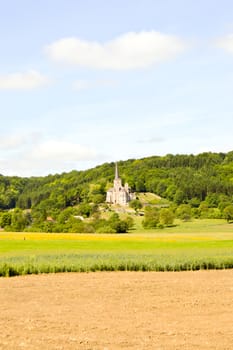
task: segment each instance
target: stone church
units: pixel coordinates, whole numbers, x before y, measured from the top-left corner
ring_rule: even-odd
[[[122,186],[121,178],[119,176],[117,163],[116,162],[115,169],[115,176],[113,188],[110,188],[107,192],[106,198],[106,202],[109,203],[123,205],[127,205],[129,201],[130,201],[135,198],[135,194],[130,191],[130,188],[126,182],[125,185],[126,186]]]

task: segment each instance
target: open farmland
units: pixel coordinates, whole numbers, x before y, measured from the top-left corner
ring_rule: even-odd
[[[31,276],[20,276],[12,278],[0,278],[0,300],[1,306],[0,329],[0,349],[65,349],[96,350],[141,349],[148,350],[203,349],[230,350],[232,346],[232,327],[233,269],[217,271],[212,270],[233,267],[233,237],[232,226],[224,224],[220,221],[207,220],[194,222],[163,230],[148,231],[143,233],[115,235],[79,234],[11,233],[0,232],[0,271],[2,276],[35,274]],[[81,271],[90,273],[44,274],[44,272],[74,272]],[[185,272],[180,270],[202,270]],[[116,271],[112,272],[91,272],[93,271]]]
[[[219,271],[159,272],[110,272],[74,274],[55,274],[34,276],[20,276],[13,278],[0,278],[0,302],[1,306],[0,329],[0,348],[4,350],[22,349],[107,350],[174,350],[178,349],[189,350],[231,350],[233,335],[232,323],[233,305],[233,270],[223,270]]]
[[[9,276],[34,273],[65,272],[112,271],[123,270],[140,271],[170,271],[233,268],[233,238],[232,225],[209,221],[187,223],[180,227],[134,234],[105,234],[101,235],[95,234],[56,234],[34,233],[0,233],[0,276]]]

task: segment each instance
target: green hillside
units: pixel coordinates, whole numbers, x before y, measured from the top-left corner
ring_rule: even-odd
[[[233,202],[233,151],[228,153],[204,153],[196,155],[178,155],[154,156],[141,159],[130,159],[126,161],[119,161],[118,166],[122,183],[127,182],[132,189],[137,195],[138,200],[144,205],[168,204],[175,210],[178,206],[185,205],[189,206],[192,211],[191,215],[219,218],[226,217],[225,208],[231,206]],[[63,212],[63,217],[59,220],[64,223],[69,215],[82,215],[86,217],[90,217],[98,212],[99,206],[105,202],[106,190],[112,186],[114,175],[114,163],[106,163],[89,170],[50,175],[43,177],[35,177],[25,178],[0,175],[0,195],[1,227],[14,226],[14,218],[7,216],[9,210],[17,208],[14,215],[17,222],[27,220],[27,224],[22,223],[21,227],[30,226],[32,222],[38,222],[45,221],[47,217],[51,216],[51,221]],[[19,224],[17,230],[21,230]],[[231,219],[230,213],[227,218]]]

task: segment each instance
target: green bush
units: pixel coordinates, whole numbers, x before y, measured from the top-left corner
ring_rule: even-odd
[[[144,219],[142,222],[143,227],[146,228],[153,228],[157,227],[158,224],[160,219],[159,212],[158,208],[150,206],[146,206],[145,209]]]

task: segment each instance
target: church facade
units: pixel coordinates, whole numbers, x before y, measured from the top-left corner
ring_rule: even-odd
[[[113,187],[111,188],[107,191],[106,200],[107,203],[123,205],[127,205],[129,201],[130,201],[135,198],[135,194],[131,192],[130,188],[126,182],[125,185],[126,186],[122,186],[121,178],[119,176],[117,163],[116,162],[115,169],[115,177]]]

